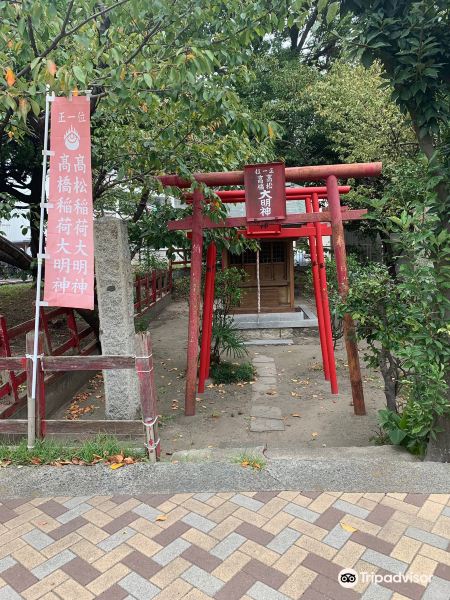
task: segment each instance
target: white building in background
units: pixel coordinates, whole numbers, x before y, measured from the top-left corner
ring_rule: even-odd
[[[29,250],[31,238],[30,237],[29,221],[28,216],[28,206],[24,205],[17,205],[16,209],[13,210],[9,219],[0,219],[0,234],[18,247],[30,254]]]

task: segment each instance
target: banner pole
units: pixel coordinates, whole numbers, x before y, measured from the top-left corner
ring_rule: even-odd
[[[55,95],[49,96],[49,87],[47,84],[46,89],[45,122],[44,131],[44,143],[42,167],[42,177],[40,211],[39,234],[39,241],[37,259],[37,269],[36,292],[34,332],[32,363],[33,361],[31,395],[28,399],[27,413],[28,425],[28,448],[31,449],[35,446],[35,438],[36,434],[35,425],[35,411],[38,359],[39,321],[40,316],[41,298],[42,265],[43,257],[44,222],[45,210],[46,186],[48,146],[49,117],[50,103]]]

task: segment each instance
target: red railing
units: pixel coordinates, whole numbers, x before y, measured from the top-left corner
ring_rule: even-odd
[[[48,310],[41,308],[40,313],[40,330],[43,334],[45,351],[47,355],[60,356],[74,350],[77,354],[84,355],[90,354],[98,347],[95,339],[82,344],[83,340],[93,333],[92,327],[88,326],[80,331],[73,309],[65,308],[59,308]],[[0,382],[0,400],[7,397],[12,398],[12,403],[0,407],[0,419],[9,417],[15,413],[26,403],[26,391],[24,387],[27,377],[24,363],[23,370],[17,371],[11,370],[3,372],[3,383]],[[13,357],[12,347],[18,338],[25,338],[26,334],[34,330],[34,318],[18,325],[8,328],[6,318],[0,314],[0,357]],[[62,316],[65,320],[65,328],[55,327],[55,323],[60,321]],[[20,343],[22,349],[25,343]]]
[[[144,275],[136,275],[134,283],[134,304],[135,318],[142,315],[168,293],[172,290],[172,270],[171,266],[166,270],[155,270]]]
[[[48,310],[41,308],[40,313],[40,331],[43,335],[45,353],[49,356],[59,356],[73,352],[78,355],[85,356],[90,354],[98,347],[95,339],[82,344],[83,340],[93,333],[93,329],[89,325],[80,331],[73,309],[65,308],[59,308]],[[156,270],[148,274],[135,277],[134,286],[134,301],[135,317],[139,317],[171,291],[172,287],[172,267],[166,270]],[[1,372],[0,387],[0,419],[9,418],[25,405],[26,397],[25,385],[27,377],[24,363],[21,371],[10,370]],[[13,327],[8,327],[5,316],[0,315],[0,357],[12,357],[14,353],[14,346],[20,346],[20,351],[23,352],[25,335],[34,330],[34,318]],[[65,320],[64,328],[53,326],[60,321],[63,316]],[[13,401],[9,404],[2,405],[1,400],[7,397]],[[16,343],[19,338],[23,338],[20,343]]]

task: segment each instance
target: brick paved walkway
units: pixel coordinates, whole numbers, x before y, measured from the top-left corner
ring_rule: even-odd
[[[218,600],[353,599],[405,599],[448,600],[450,596],[450,495],[278,492],[75,497],[38,498],[30,500],[5,500],[0,507],[0,599],[56,599],[81,600],[94,598],[117,599],[203,600],[209,598]],[[342,568],[352,568],[359,573],[395,574],[431,576],[431,582],[424,586],[417,582],[364,582],[361,574],[355,587],[348,589],[339,586],[337,577]]]

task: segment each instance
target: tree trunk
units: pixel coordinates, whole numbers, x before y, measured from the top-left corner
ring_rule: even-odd
[[[28,255],[12,243],[5,238],[0,235],[0,261],[4,262],[10,265],[26,271],[30,270],[31,266],[31,259],[29,255]]]
[[[388,410],[398,413],[396,400],[398,389],[398,372],[393,359],[389,351],[384,348],[380,349],[379,365],[384,381],[384,391]]]

